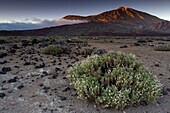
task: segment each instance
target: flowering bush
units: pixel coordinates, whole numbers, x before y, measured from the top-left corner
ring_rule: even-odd
[[[115,52],[111,51],[111,52],[104,54],[100,56],[96,55],[89,57],[85,60],[78,63],[73,67],[68,70],[68,74],[67,77],[69,80],[71,85],[73,85],[77,91],[78,94],[80,98],[85,99],[91,100],[95,101],[98,105],[100,105],[104,107],[111,107],[117,109],[122,109],[127,106],[129,105],[133,105],[144,101],[147,102],[151,102],[161,95],[161,85],[155,76],[154,76],[145,68],[143,64],[136,59],[133,55],[126,55],[122,53],[118,52]]]

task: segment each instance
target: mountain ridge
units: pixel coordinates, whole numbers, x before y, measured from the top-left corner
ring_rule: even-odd
[[[160,20],[158,17],[148,14],[144,12],[138,11],[132,8],[126,8],[122,6],[114,10],[106,11],[102,13],[95,15],[86,16],[72,15],[68,15],[64,17],[63,18],[63,19],[70,20],[85,20],[89,22],[110,22],[120,20],[126,20],[130,21],[139,20],[144,21],[146,17],[147,21],[148,21],[149,18],[152,18],[152,21],[157,22]]]
[[[23,35],[21,36],[31,35],[38,36],[43,35],[47,36],[54,35],[63,36],[67,36],[96,35],[133,35],[131,36],[138,35],[143,35],[141,36],[150,35],[155,35],[153,36],[160,35],[166,35],[170,36],[170,22],[159,18],[150,14],[140,11],[136,10],[132,8],[119,7],[118,9],[108,11],[95,15],[86,16],[70,15],[64,17],[61,19],[72,20],[80,20],[85,22],[83,23],[68,25],[66,25],[51,27],[33,30],[13,31],[0,31],[0,35],[3,36],[16,35],[14,36]]]

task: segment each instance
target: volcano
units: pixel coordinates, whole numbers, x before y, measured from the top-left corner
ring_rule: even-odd
[[[69,15],[62,18],[62,19],[75,21],[76,20],[84,21],[84,23],[75,24],[69,25],[65,25],[52,27],[34,30],[13,31],[0,31],[0,35],[2,36],[17,35],[28,35],[39,36],[37,35],[46,36],[54,35],[63,36],[88,36],[95,35],[95,36],[112,35],[156,35],[154,36],[161,35],[170,35],[170,22],[159,18],[150,14],[140,11],[136,10],[132,8],[119,7],[119,8],[114,10],[108,11],[95,15],[85,16],[73,15]]]

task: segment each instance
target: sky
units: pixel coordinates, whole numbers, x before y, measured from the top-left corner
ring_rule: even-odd
[[[169,15],[170,9],[170,0],[0,0],[0,30],[4,30],[33,29],[52,26],[61,25],[67,23],[67,24],[71,23],[78,23],[76,22],[72,22],[66,21],[59,19],[67,15],[83,15],[81,16],[93,15],[98,14],[105,11],[116,9],[121,6],[132,8],[149,13],[158,17],[162,19],[169,20],[170,20],[170,13]]]

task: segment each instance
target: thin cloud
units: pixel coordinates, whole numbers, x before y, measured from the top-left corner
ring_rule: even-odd
[[[33,18],[29,19],[25,19],[24,22],[16,22],[14,21],[10,23],[0,23],[0,30],[24,30],[37,29],[47,27],[58,26],[65,25],[74,24],[87,22],[87,21],[71,20],[60,19],[48,20],[46,19],[44,20],[36,18]]]

